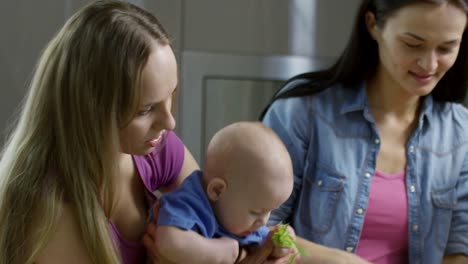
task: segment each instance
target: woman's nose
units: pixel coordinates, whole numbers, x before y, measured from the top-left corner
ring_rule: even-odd
[[[418,65],[427,73],[434,73],[436,70],[438,66],[438,60],[437,55],[434,51],[430,51],[426,53],[418,60]]]
[[[164,108],[159,111],[158,110],[157,116],[154,121],[153,123],[153,127],[157,130],[163,129],[168,130],[172,130],[174,129],[176,124],[175,119],[169,107],[164,107]]]

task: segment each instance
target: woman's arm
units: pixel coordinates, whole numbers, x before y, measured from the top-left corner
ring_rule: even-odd
[[[180,172],[176,180],[170,185],[159,189],[162,192],[166,192],[172,190],[181,184],[185,179],[188,176],[194,171],[199,169],[199,165],[198,164],[195,160],[193,156],[188,149],[184,146],[184,159],[182,167]]]
[[[307,253],[307,256],[301,256],[297,263],[302,263],[306,264],[310,263],[325,264],[371,264],[364,260],[353,254],[343,251],[337,249],[331,248],[314,243],[309,241],[302,238],[297,237],[296,239],[297,245]]]
[[[187,176],[188,176],[194,171],[199,169],[199,165],[198,164],[195,160],[193,156],[188,149],[184,146],[184,162],[182,166],[181,170],[177,179],[177,185],[178,185],[184,181]]]
[[[449,255],[444,257],[442,264],[464,264],[468,263],[468,256],[460,254],[455,254],[457,255]]]
[[[457,203],[453,210],[452,219],[448,241],[445,251],[446,255],[443,260],[443,264],[449,264],[468,263],[468,191],[468,152],[466,152],[461,170],[460,178],[459,178],[457,186],[457,194],[458,198]]]
[[[323,246],[309,241],[302,238],[296,237],[297,246],[307,253],[307,255],[297,257],[295,263],[312,264],[310,263],[319,264],[371,264],[355,255],[336,249]],[[290,255],[277,259],[271,259],[271,255],[274,251],[274,245],[270,235],[265,243],[254,251],[249,253],[240,263],[243,264],[271,264],[288,263]]]
[[[64,263],[71,264],[81,264],[92,263],[91,259],[87,251],[79,229],[79,225],[72,209],[70,205],[63,205],[62,213],[58,222],[57,228],[55,233],[45,248],[40,252],[38,257],[35,262],[37,264],[60,264]]]

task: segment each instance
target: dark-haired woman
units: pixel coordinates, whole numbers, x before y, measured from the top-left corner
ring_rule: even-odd
[[[333,252],[346,263],[358,263],[346,251],[374,263],[468,263],[468,110],[459,103],[465,98],[468,85],[468,43],[466,35],[468,0],[365,0],[361,5],[349,44],[335,64],[324,71],[302,74],[291,79],[279,92],[263,118],[263,122],[274,129],[286,144],[293,161],[295,180],[294,191],[288,201],[272,214],[270,223],[290,222],[300,238],[299,243],[311,256],[300,259],[305,263],[321,258],[322,252]]]

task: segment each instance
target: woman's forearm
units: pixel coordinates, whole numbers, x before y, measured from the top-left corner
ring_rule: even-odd
[[[444,257],[443,260],[442,264],[464,264],[468,263],[468,256],[461,254],[456,254],[454,255],[449,255]]]
[[[318,244],[309,241],[299,237],[296,237],[297,245],[307,253],[299,258],[298,263],[303,264],[317,263],[318,264],[371,264],[364,260],[353,254],[333,248],[331,248]]]

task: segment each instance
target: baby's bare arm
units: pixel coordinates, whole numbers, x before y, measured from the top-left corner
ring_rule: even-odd
[[[228,238],[209,239],[189,230],[184,230],[171,226],[158,226],[156,233],[156,243],[158,246],[158,251],[161,258],[165,259],[171,263],[175,263],[179,264],[186,263],[201,264],[205,263],[222,264],[227,263],[231,264],[234,263],[238,255],[238,242],[232,239]]]

